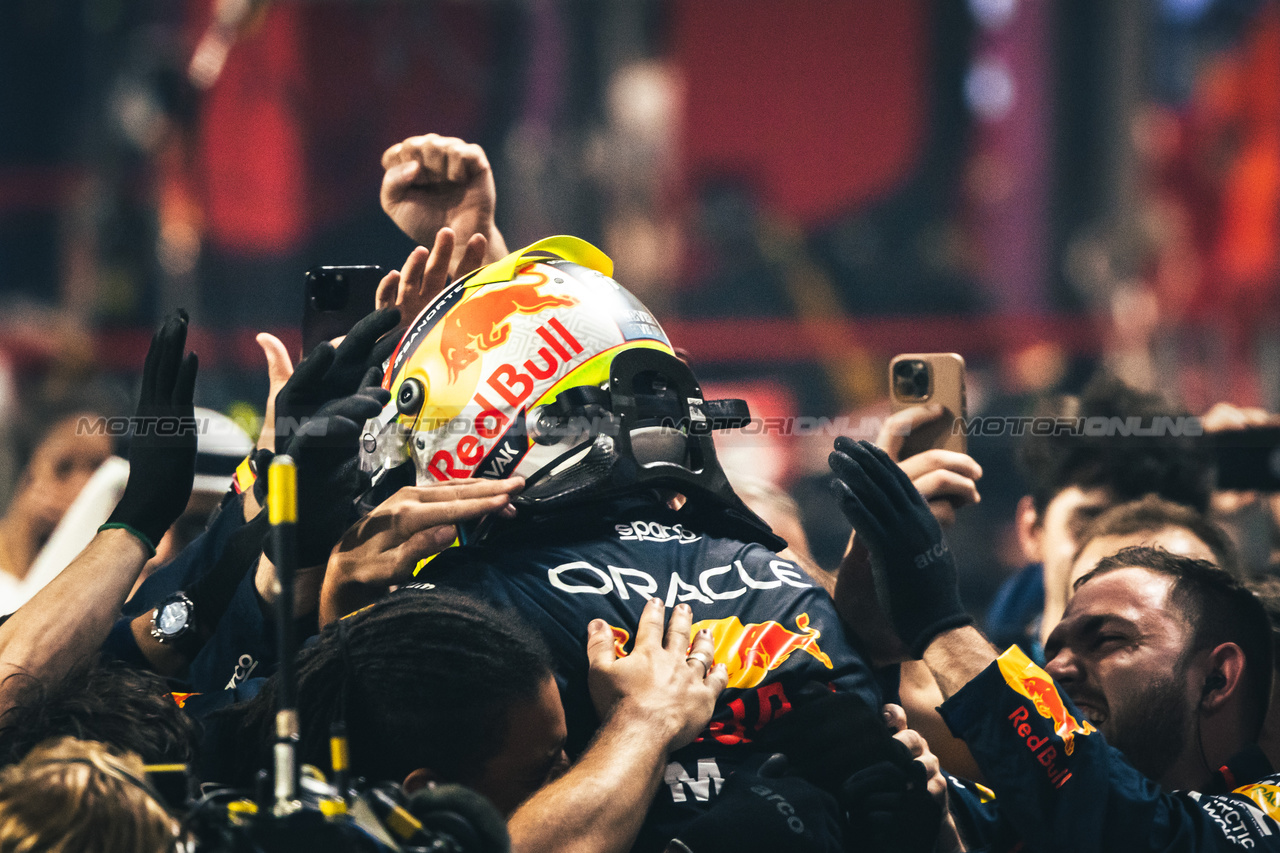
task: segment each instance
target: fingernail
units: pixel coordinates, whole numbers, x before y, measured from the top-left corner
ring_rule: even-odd
[[[655,606],[664,607],[664,602],[660,599],[655,597],[650,599],[649,600],[649,604]]]
[[[883,720],[887,723],[891,722],[893,716],[887,711],[883,711],[881,716]]]
[[[675,609],[683,613],[691,612],[690,605],[683,603],[677,605]]]
[[[588,626],[589,632],[599,632],[604,628],[605,624],[603,620],[598,618],[590,621]]]
[[[436,544],[441,547],[446,547],[452,544],[457,537],[457,531],[454,526],[450,525],[436,529],[433,534],[433,538]]]

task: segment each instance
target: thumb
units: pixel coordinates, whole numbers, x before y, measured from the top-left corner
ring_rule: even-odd
[[[291,358],[285,345],[274,335],[267,333],[259,333],[256,337],[256,341],[263,351],[267,361],[268,375],[272,397],[286,383],[293,373],[293,366]]]
[[[256,447],[260,449],[275,450],[275,401],[278,393],[292,375],[293,367],[287,348],[277,337],[268,333],[259,333],[255,339],[263,351],[267,361],[269,382],[269,389],[264,414],[263,424]]]
[[[381,192],[383,203],[400,201],[419,174],[420,164],[417,160],[410,160],[388,167],[384,174]]]
[[[588,626],[588,642],[587,647],[589,670],[606,670],[612,665],[616,658],[613,633],[603,619],[593,619]]]

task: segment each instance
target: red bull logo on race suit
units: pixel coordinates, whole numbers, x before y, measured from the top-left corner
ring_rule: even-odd
[[[1030,700],[1039,714],[1052,722],[1055,733],[1063,740],[1065,754],[1072,755],[1074,748],[1074,738],[1075,734],[1088,735],[1097,730],[1086,720],[1078,721],[1068,710],[1050,676],[1015,646],[998,658],[1000,672],[1008,685],[1017,692]]]
[[[714,660],[727,666],[730,688],[750,688],[759,685],[771,671],[781,666],[796,652],[805,652],[829,669],[834,669],[832,659],[819,648],[820,631],[810,627],[810,618],[806,612],[796,616],[797,633],[777,622],[743,623],[735,616],[722,619],[699,620],[691,625],[691,636],[704,629],[709,629],[714,645]],[[630,635],[625,629],[610,626],[617,656],[625,656]]]

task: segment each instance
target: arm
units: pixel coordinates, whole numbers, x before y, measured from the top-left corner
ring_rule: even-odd
[[[200,573],[190,571],[194,562],[184,559],[194,548],[194,544],[160,572],[178,569],[178,577],[166,580],[166,589],[134,617],[129,625],[134,644],[149,667],[165,676],[179,676],[200,653],[204,644],[217,633],[240,584],[257,560],[267,533],[266,517],[264,513],[240,527],[213,549],[207,548],[195,552],[194,556],[205,556],[213,565]],[[151,635],[154,607],[166,594],[181,590],[192,602],[195,628],[193,637],[179,644],[160,642]]]
[[[153,338],[145,362],[134,435],[129,454],[130,474],[118,505],[88,547],[60,574],[0,626],[0,680],[20,670],[39,679],[56,680],[99,651],[145,563],[155,551],[153,546],[182,512],[190,496],[194,475],[196,436],[192,400],[197,364],[194,354],[184,355],[187,327],[187,316],[181,312],[169,318]],[[10,681],[0,681],[0,708],[14,699]]]
[[[516,811],[508,823],[514,852],[577,851],[588,853],[629,850],[657,790],[670,753],[694,740],[710,720],[717,697],[728,681],[723,663],[708,669],[695,656],[710,661],[714,647],[709,635],[701,631],[690,648],[691,609],[679,604],[673,611],[665,642],[661,639],[665,611],[661,601],[650,600],[641,617],[632,654],[617,660],[613,637],[603,620],[593,620],[589,627],[588,650],[592,699],[605,722],[581,758],[563,777],[542,789]]]
[[[952,731],[966,741],[983,769],[1004,821],[1013,827],[1029,849],[1048,851],[1160,851],[1280,850],[1280,825],[1262,808],[1239,795],[1167,794],[1131,766],[1084,718],[1043,669],[1033,664],[1015,645],[956,692],[940,709]],[[1275,775],[1264,780],[1274,785]]]
[[[949,698],[991,664],[997,658],[997,650],[974,626],[963,626],[938,634],[924,652],[923,660],[933,675],[944,696]]]
[[[98,533],[78,558],[0,626],[0,709],[6,709],[16,696],[17,682],[8,680],[8,676],[20,672],[51,681],[58,679],[95,654],[115,622],[120,608],[150,555],[141,542],[126,530],[108,529]]]

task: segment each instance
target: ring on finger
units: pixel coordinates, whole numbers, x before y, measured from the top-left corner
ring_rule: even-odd
[[[686,662],[697,662],[703,667],[703,677],[705,678],[711,668],[712,660],[705,652],[692,652],[686,659]]]

